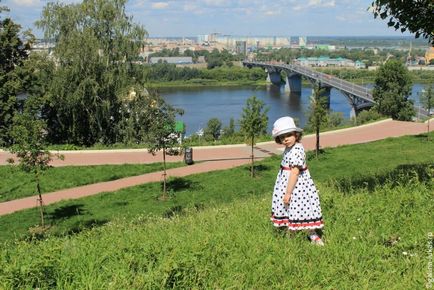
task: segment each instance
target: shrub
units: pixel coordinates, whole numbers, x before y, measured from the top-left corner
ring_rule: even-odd
[[[365,110],[361,112],[357,115],[356,122],[357,125],[359,125],[372,121],[378,120],[384,117],[384,116],[379,113],[378,112],[378,111],[373,108],[369,109],[371,110]]]

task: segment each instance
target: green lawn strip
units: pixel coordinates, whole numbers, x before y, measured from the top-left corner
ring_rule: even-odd
[[[360,190],[349,195],[336,192],[332,188],[321,186],[322,207],[326,223],[324,234],[326,246],[322,248],[310,245],[303,233],[290,240],[274,231],[269,220],[270,201],[268,195],[246,196],[226,205],[213,205],[202,211],[190,209],[172,218],[151,217],[147,214],[133,219],[121,219],[75,236],[57,238],[52,236],[38,243],[18,242],[0,251],[0,288],[9,289],[84,289],[253,289],[422,289],[427,281],[426,271],[428,234],[432,229],[432,221],[427,218],[434,210],[432,189],[423,184],[413,182],[399,187],[391,187],[387,184],[370,191]]]
[[[41,189],[43,193],[46,193],[93,183],[115,180],[120,178],[144,174],[159,171],[163,168],[162,163],[154,163],[150,164],[134,164],[112,165],[82,166],[76,166],[56,167],[48,169],[41,177]],[[36,195],[36,187],[33,174],[24,172],[15,166],[0,166],[0,175],[2,178],[0,181],[0,202]],[[167,163],[167,168],[174,168],[184,166],[180,161],[175,163]]]
[[[183,178],[171,179],[169,186],[171,198],[165,202],[157,199],[161,191],[161,186],[158,182],[128,188],[112,193],[105,193],[77,200],[60,202],[46,207],[48,215],[48,223],[52,225],[50,232],[57,235],[79,232],[83,229],[99,225],[120,217],[130,218],[140,214],[170,215],[186,208],[205,208],[212,204],[219,204],[231,202],[237,199],[248,199],[255,196],[262,195],[270,196],[279,165],[280,157],[276,156],[258,163],[257,177],[253,180],[249,176],[248,165],[232,169],[188,176]],[[350,190],[358,186],[370,188],[364,184],[374,183],[378,184],[388,178],[395,178],[402,173],[397,168],[407,165],[411,172],[416,171],[418,164],[425,163],[425,169],[434,163],[434,143],[421,136],[408,136],[399,138],[392,138],[371,143],[339,147],[334,149],[328,149],[317,159],[310,158],[308,165],[314,179],[317,183],[332,186],[344,184],[343,190]],[[38,223],[38,210],[35,208],[0,217],[0,241],[10,240],[15,237],[22,237],[28,234],[28,229]],[[309,156],[314,155],[310,151]]]

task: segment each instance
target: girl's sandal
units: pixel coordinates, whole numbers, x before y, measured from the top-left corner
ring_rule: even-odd
[[[316,235],[310,237],[311,243],[319,246],[324,246],[324,243],[320,237]]]

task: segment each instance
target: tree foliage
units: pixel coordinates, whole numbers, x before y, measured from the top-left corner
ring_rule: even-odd
[[[383,19],[389,18],[388,25],[389,27],[393,27],[397,30],[400,29],[402,33],[407,30],[415,34],[416,39],[423,35],[424,38],[428,38],[432,45],[434,45],[434,23],[433,19],[434,11],[434,2],[430,0],[376,0],[372,2],[371,7],[375,18],[379,17]]]
[[[328,102],[327,97],[324,96],[324,89],[321,88],[319,84],[316,84],[313,89],[313,93],[310,98],[309,112],[308,121],[308,127],[315,131],[316,137],[316,148],[315,152],[317,158],[320,150],[320,129],[325,126],[328,122],[328,111],[327,104]]]
[[[158,94],[150,94],[148,103],[150,104],[146,113],[144,116],[146,116],[145,123],[150,126],[145,136],[148,146],[148,151],[153,154],[161,150],[163,154],[163,197],[166,198],[167,191],[166,182],[167,184],[166,163],[166,154],[171,155],[176,155],[180,153],[179,146],[178,137],[175,132],[176,122],[176,114],[183,114],[183,110],[176,109],[164,102],[164,101]]]
[[[396,120],[410,120],[414,114],[413,102],[409,98],[411,93],[412,81],[407,68],[400,62],[396,60],[390,60],[378,69],[375,80],[375,84],[373,90],[373,97],[377,104],[375,106],[378,112],[383,115],[388,116]]]
[[[37,26],[44,30],[46,39],[53,39],[56,45],[54,52],[56,63],[56,71],[51,82],[49,98],[45,111],[48,120],[49,136],[52,142],[60,143],[64,142],[82,145],[90,145],[97,142],[111,143],[116,140],[118,133],[116,129],[122,117],[122,106],[131,88],[142,89],[141,80],[137,78],[137,72],[133,69],[132,62],[137,59],[139,50],[143,45],[146,32],[142,27],[133,23],[132,18],[126,15],[125,10],[126,0],[86,0],[78,4],[65,4],[50,2],[44,7],[41,20],[37,21]]]
[[[243,110],[242,116],[240,121],[241,129],[242,134],[245,136],[247,143],[251,145],[251,176],[254,177],[254,145],[256,144],[255,139],[256,137],[267,134],[266,133],[268,122],[268,115],[267,115],[269,108],[265,107],[264,102],[256,97],[257,96],[253,96],[246,100],[246,104]]]
[[[225,137],[229,137],[234,135],[235,133],[235,120],[234,118],[230,118],[229,125],[227,127],[223,128],[223,134]]]
[[[207,122],[207,126],[204,131],[204,135],[205,139],[211,141],[215,141],[219,139],[221,132],[222,125],[221,121],[217,118],[212,118]]]
[[[47,130],[46,123],[38,117],[41,107],[40,100],[36,98],[32,98],[27,101],[25,110],[20,114],[15,115],[11,134],[15,144],[9,149],[11,153],[16,154],[18,159],[20,168],[24,171],[33,173],[35,179],[36,189],[38,196],[38,201],[40,208],[41,226],[44,227],[44,216],[43,203],[40,185],[40,175],[51,166],[48,165],[54,156],[46,149],[46,140]]]
[[[35,37],[29,32],[21,32],[21,26],[15,23],[10,18],[0,19],[0,146],[11,145],[11,138],[10,134],[15,113],[18,107],[16,95],[23,91],[22,72],[20,69],[24,62],[28,57],[30,46]]]
[[[203,79],[221,81],[232,81],[236,80],[243,81],[250,81],[265,80],[266,74],[262,68],[254,68],[250,69],[237,67],[225,68],[215,68],[210,70],[206,69],[200,69],[185,67],[179,68],[174,64],[162,63],[158,63],[147,67],[144,70],[146,75],[146,79],[153,82],[163,82],[192,80]]]

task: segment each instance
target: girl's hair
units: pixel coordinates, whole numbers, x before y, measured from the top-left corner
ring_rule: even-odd
[[[302,138],[303,133],[302,132],[292,131],[294,132],[289,132],[282,135],[285,135],[289,133],[294,133],[296,138],[296,142],[300,142]],[[281,140],[280,139],[281,134],[280,136],[275,137],[275,142],[278,144],[282,144]]]

